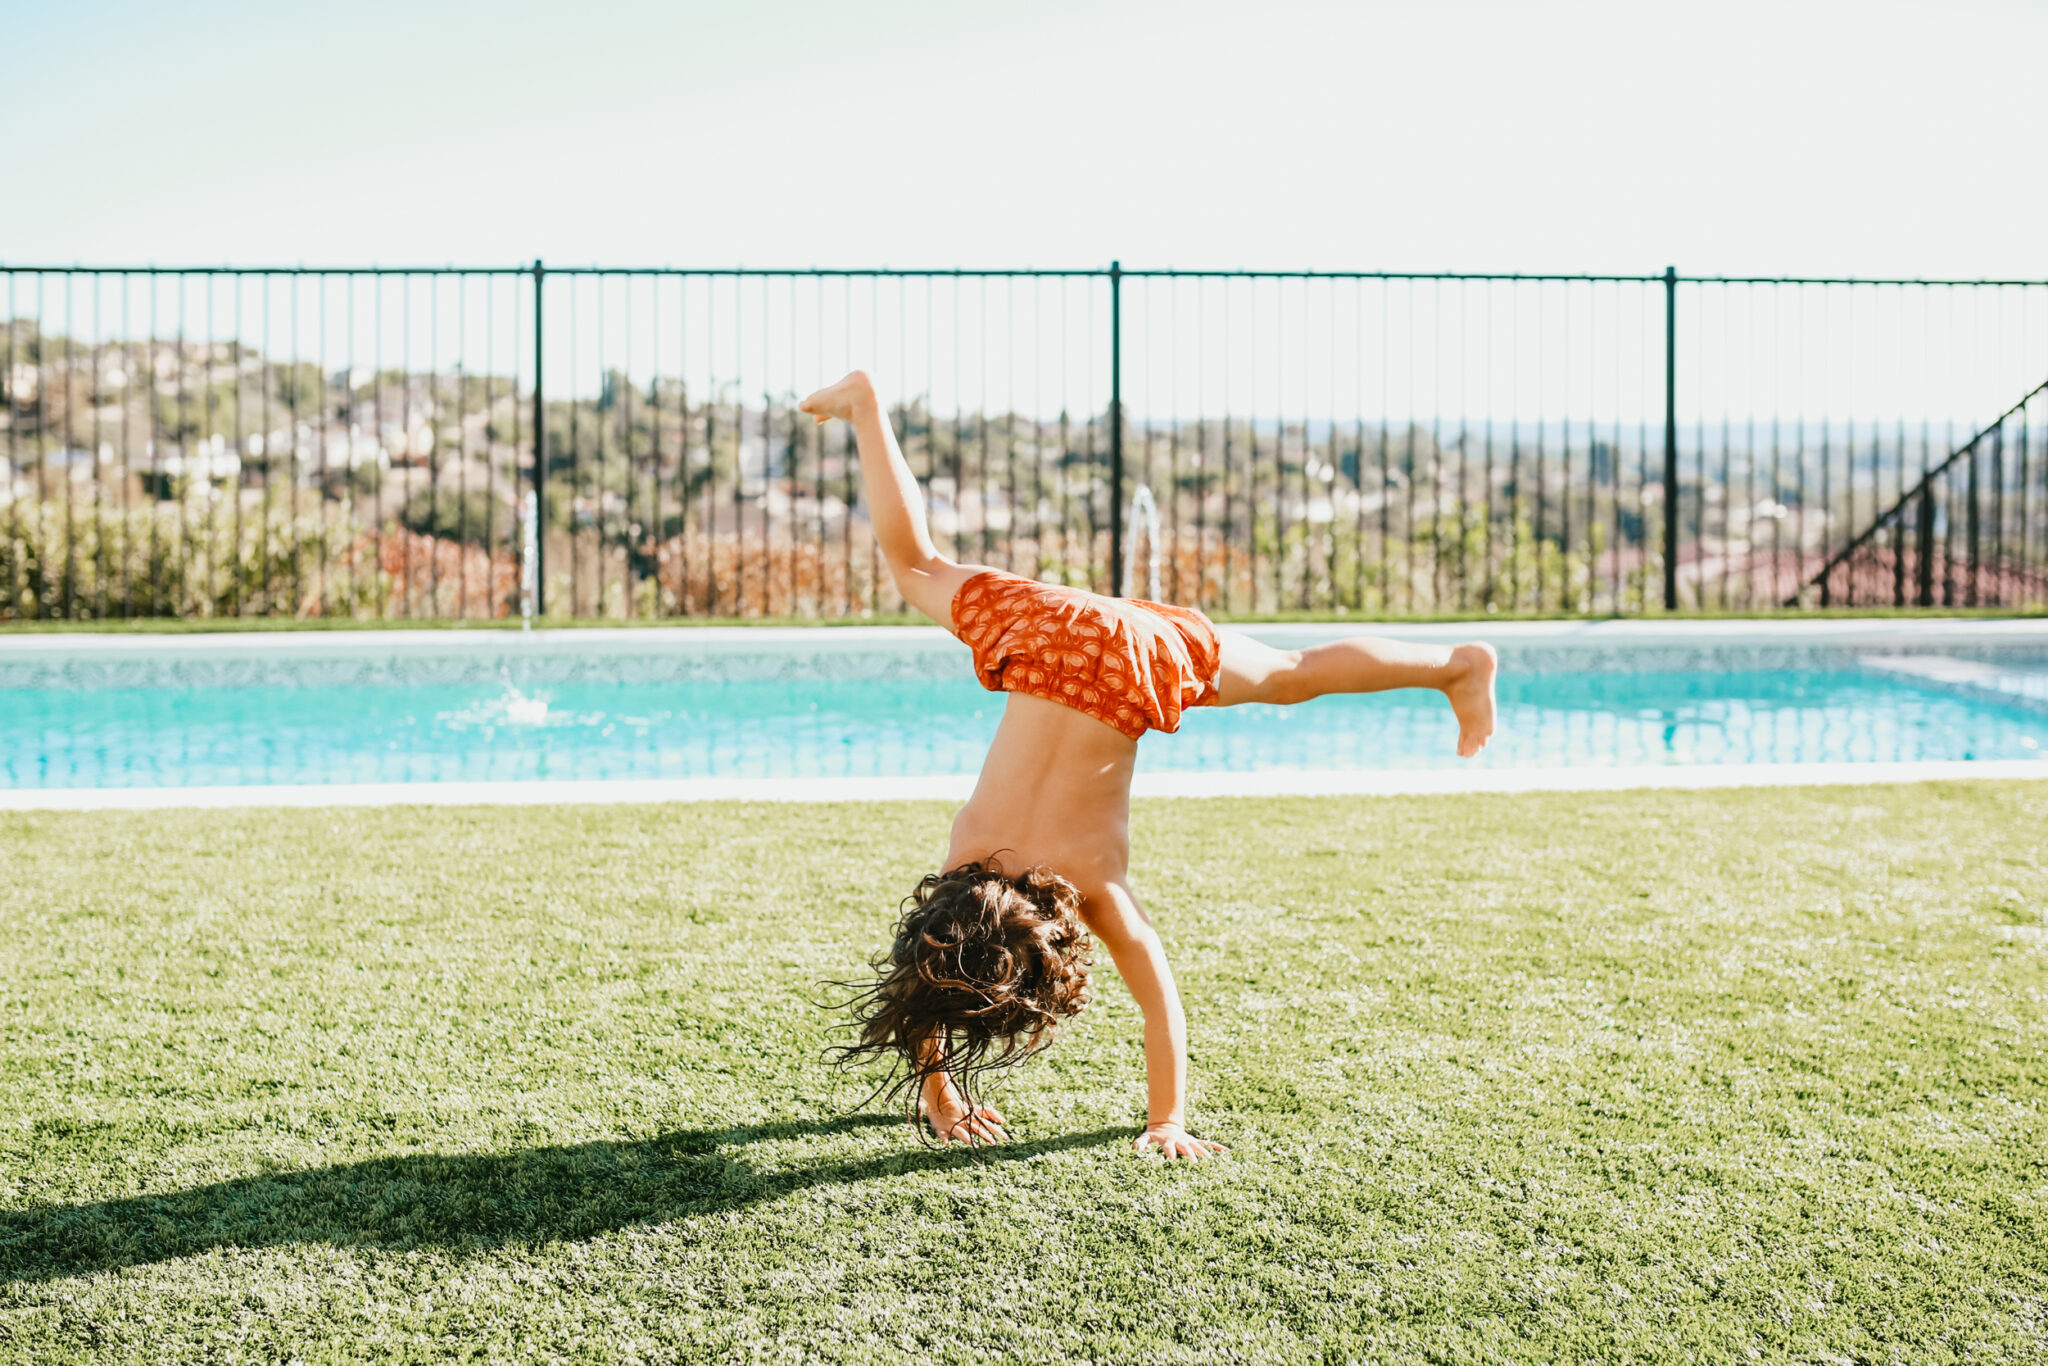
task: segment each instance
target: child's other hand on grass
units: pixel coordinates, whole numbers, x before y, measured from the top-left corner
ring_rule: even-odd
[[[1190,1135],[1179,1123],[1151,1123],[1134,1142],[1134,1150],[1141,1154],[1154,1146],[1166,1160],[1202,1160],[1222,1154],[1227,1150],[1222,1144]]]
[[[956,1099],[946,1098],[934,1104],[927,1102],[923,1116],[941,1145],[947,1145],[956,1140],[972,1145],[982,1143],[997,1143],[1007,1141],[1006,1120],[993,1106],[981,1105],[971,1109]]]

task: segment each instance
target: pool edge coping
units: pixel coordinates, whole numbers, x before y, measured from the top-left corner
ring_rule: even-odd
[[[23,654],[228,652],[240,654],[503,651],[529,646],[609,644],[618,653],[683,645],[767,644],[851,648],[891,642],[953,643],[951,632],[935,625],[706,627],[566,628],[533,631],[425,632],[414,630],[369,630],[345,633],[235,632],[161,636],[90,632],[0,637],[0,651]],[[1413,623],[1365,620],[1329,623],[1221,622],[1223,629],[1308,640],[1367,634],[1422,641],[1482,638],[1499,643],[1574,644],[1685,642],[1851,645],[1911,639],[1959,643],[2048,639],[2048,618],[1899,618],[1871,617],[1783,621],[1654,619]]]
[[[0,811],[51,811],[424,806],[559,806],[728,802],[962,801],[973,791],[976,774],[913,777],[754,779],[722,778],[351,784],[292,784],[198,787],[19,789],[0,791]],[[1135,776],[1131,794],[1136,799],[1491,794],[1865,785],[1958,780],[2048,780],[2048,758],[2037,760],[1965,760],[1500,769],[1496,770],[1262,771],[1232,773],[1146,773]]]

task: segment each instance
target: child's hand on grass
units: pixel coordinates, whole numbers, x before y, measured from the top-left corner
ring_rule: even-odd
[[[1134,1150],[1141,1154],[1154,1146],[1166,1160],[1204,1160],[1221,1154],[1227,1150],[1222,1144],[1193,1136],[1180,1124],[1171,1122],[1152,1123],[1135,1139]]]
[[[971,1109],[957,1099],[949,1097],[934,1104],[927,1101],[924,1116],[934,1135],[943,1146],[956,1140],[972,1145],[1007,1141],[1006,1120],[994,1107],[986,1105],[976,1106]]]

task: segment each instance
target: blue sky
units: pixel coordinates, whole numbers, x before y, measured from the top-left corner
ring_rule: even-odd
[[[2048,277],[2048,188],[2038,140],[2048,113],[2029,63],[2048,47],[2048,4],[1975,0],[1922,3],[1534,4],[868,4],[277,4],[73,2],[0,6],[0,140],[11,160],[0,260],[158,264],[556,261],[694,265],[1095,265],[1113,256],[1153,265],[1424,269],[1761,271]]]

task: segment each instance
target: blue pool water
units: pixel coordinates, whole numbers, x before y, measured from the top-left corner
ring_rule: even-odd
[[[861,777],[972,773],[979,765],[1004,702],[972,681],[964,647],[936,635],[876,637],[845,631],[753,636],[579,632],[577,638],[432,634],[366,644],[339,637],[291,644],[86,647],[0,645],[0,788],[87,788],[579,779]],[[2005,643],[1931,646],[1908,638],[1829,644],[1765,641],[1585,645],[1567,640],[1504,641],[1500,733],[1477,767],[1512,768],[2048,758],[2048,634]],[[1452,768],[1455,727],[1440,697],[1410,692],[1324,699],[1298,708],[1248,707],[1191,711],[1179,735],[1150,735],[1141,745],[1141,772]],[[1286,644],[1287,628],[1258,632]]]

